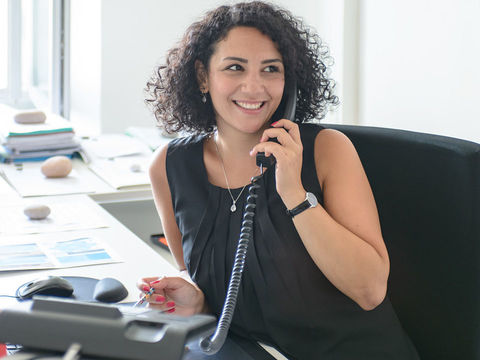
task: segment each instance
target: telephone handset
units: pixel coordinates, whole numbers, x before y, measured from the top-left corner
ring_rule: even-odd
[[[297,96],[297,89],[295,81],[291,86],[288,86],[285,90],[285,97],[284,104],[281,103],[280,106],[284,106],[283,116],[276,119],[275,114],[272,122],[283,118],[294,121],[295,117],[296,106]],[[273,166],[276,160],[273,155],[267,157],[264,152],[258,152],[256,156],[256,162],[257,166],[264,168]],[[278,142],[277,138],[270,138],[268,141]]]
[[[253,177],[248,189],[248,195],[243,215],[242,225],[235,255],[233,267],[222,312],[215,332],[212,336],[206,337],[200,341],[200,347],[205,354],[212,355],[218,352],[223,345],[226,339],[235,308],[238,293],[244,266],[245,266],[246,256],[249,241],[253,238],[253,229],[257,195],[256,190],[261,187],[257,182],[264,174]],[[297,87],[295,82],[285,89],[285,96],[278,109],[272,118],[272,122],[284,118],[294,121],[295,116]],[[276,163],[273,155],[266,157],[264,153],[258,152],[256,159],[257,164],[263,171],[263,167],[269,167]],[[275,115],[282,112],[283,107],[283,116],[277,119]],[[275,137],[268,140],[271,141],[277,141]]]
[[[296,105],[297,99],[297,89],[296,82],[295,82],[285,90],[285,109],[284,113],[283,118],[293,121],[295,120]]]

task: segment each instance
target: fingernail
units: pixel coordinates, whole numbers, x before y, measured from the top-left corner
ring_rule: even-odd
[[[7,356],[7,348],[5,344],[0,344],[0,357]]]
[[[159,302],[161,303],[165,301],[165,297],[161,295],[157,296],[155,300],[157,301],[155,302]]]
[[[175,302],[174,301],[170,301],[166,303],[167,307],[174,307],[175,306]]]
[[[156,284],[160,282],[161,280],[162,279],[157,279],[159,280],[156,280],[150,283],[150,285]]]
[[[172,313],[175,312],[175,308],[174,308],[167,310],[168,313]]]
[[[143,290],[148,292],[150,289],[150,287],[146,286],[145,287],[144,285]]]
[[[271,124],[272,126],[276,125],[279,121],[276,121]]]

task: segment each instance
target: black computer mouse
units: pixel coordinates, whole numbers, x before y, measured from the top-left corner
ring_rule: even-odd
[[[61,277],[55,276],[48,276],[39,278],[24,284],[18,288],[16,293],[17,297],[23,300],[32,298],[35,295],[46,295],[62,297],[69,297],[73,294],[74,289],[71,283],[65,279]]]

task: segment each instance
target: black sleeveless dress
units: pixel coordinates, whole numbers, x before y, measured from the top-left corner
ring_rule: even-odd
[[[418,359],[415,349],[403,330],[388,299],[371,311],[365,311],[331,284],[315,264],[306,250],[280,197],[276,191],[274,168],[266,170],[259,184],[253,241],[249,243],[246,262],[231,329],[236,334],[272,345],[291,359]],[[232,200],[227,190],[209,183],[203,159],[203,145],[205,134],[172,140],[168,148],[166,164],[167,174],[176,221],[181,232],[185,264],[191,277],[203,291],[210,309],[217,317],[221,313],[234,259],[248,187],[243,192],[237,202],[237,212],[230,212]],[[303,158],[302,181],[305,189],[315,194],[322,204],[322,191],[316,175],[314,159],[314,139],[322,127],[311,124],[301,124],[300,129],[304,149]],[[235,199],[240,193],[240,189],[231,189]]]

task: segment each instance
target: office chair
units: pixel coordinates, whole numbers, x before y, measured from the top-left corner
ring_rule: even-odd
[[[370,182],[378,208],[384,240],[388,249],[391,263],[388,295],[404,328],[414,343],[422,360],[459,359],[463,360],[480,359],[480,144],[458,139],[415,132],[372,127],[323,124],[328,128],[334,128],[348,136],[356,147]]]

